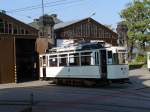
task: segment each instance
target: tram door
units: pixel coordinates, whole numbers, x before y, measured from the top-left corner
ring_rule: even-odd
[[[43,78],[46,78],[46,56],[43,56]]]
[[[106,52],[106,50],[100,50],[100,65],[101,73],[101,77],[102,79],[106,79],[107,77],[107,60],[106,55],[107,57]]]

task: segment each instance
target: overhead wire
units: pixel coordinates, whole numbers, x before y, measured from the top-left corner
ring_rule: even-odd
[[[41,7],[41,4],[39,4],[37,5],[29,6],[21,8],[9,10],[6,12],[10,12],[8,13],[12,12],[24,10],[32,8],[36,8]],[[44,3],[44,5],[47,4],[52,4],[60,2],[66,1],[68,0],[58,0],[54,2],[48,2]]]
[[[81,1],[73,0],[73,1],[68,1],[68,0],[58,0],[54,2],[46,2],[46,3],[44,3],[44,7],[54,7],[54,6],[66,5],[66,4],[73,4],[73,3],[81,2],[85,0],[80,0]],[[20,8],[20,9],[13,9],[14,10],[6,11],[7,13],[24,12],[24,11],[30,10],[31,11],[31,10],[35,10],[36,9],[42,8],[41,4],[40,5],[35,5],[35,6],[28,6],[28,7]],[[66,2],[63,2],[66,1]],[[68,1],[68,2],[67,1]]]

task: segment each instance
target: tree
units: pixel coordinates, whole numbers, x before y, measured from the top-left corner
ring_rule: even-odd
[[[39,20],[39,25],[42,26],[54,26],[55,23],[52,16],[50,15],[45,14],[45,15],[40,17]]]
[[[105,24],[106,27],[113,31],[115,31],[115,29],[111,26],[113,25],[109,25]]]
[[[127,8],[122,10],[120,15],[123,20],[127,26],[128,28],[128,44],[130,49],[129,50],[129,54],[132,55],[133,49],[136,45],[141,46],[141,47],[145,52],[146,44],[146,43],[150,41],[150,1],[148,0],[135,0],[131,3],[129,3],[127,7],[125,7]]]

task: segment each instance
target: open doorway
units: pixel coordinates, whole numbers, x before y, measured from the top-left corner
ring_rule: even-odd
[[[36,80],[40,77],[39,76],[37,72],[37,55],[35,51],[35,41],[37,40],[33,39],[16,39],[16,64],[17,78],[17,82],[22,82]]]

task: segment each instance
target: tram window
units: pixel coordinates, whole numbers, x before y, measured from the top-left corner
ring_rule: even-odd
[[[81,53],[81,65],[91,65],[91,52],[83,52],[85,53]]]
[[[43,63],[46,63],[46,56],[43,56]]]
[[[81,56],[81,65],[91,65],[91,56]]]
[[[59,66],[67,66],[67,58],[60,58],[59,61]]]
[[[66,54],[64,55],[60,55],[59,58],[59,66],[67,66],[67,55]]]
[[[46,60],[46,56],[43,56],[43,66],[46,66],[47,64]]]
[[[108,58],[112,58],[112,51],[108,51]]]
[[[56,58],[58,56],[56,55],[50,55],[49,58]]]
[[[50,57],[49,62],[50,67],[56,67],[57,65],[57,58],[51,58]]]
[[[40,67],[42,67],[42,57],[40,57]]]
[[[108,61],[107,59],[108,63],[108,64],[112,64],[112,51],[108,51]]]
[[[126,63],[125,60],[125,53],[118,53],[119,64],[125,64]]]
[[[79,58],[79,54],[77,53],[73,54],[70,54],[69,57],[69,65],[73,66],[80,65]]]
[[[68,55],[71,57],[79,57],[79,53],[73,53]]]
[[[95,52],[95,65],[99,65],[99,56],[98,52]]]
[[[113,56],[113,64],[118,64],[119,60],[118,62],[118,53],[114,53]]]
[[[91,56],[91,52],[85,52],[81,53],[81,55],[90,56]]]

